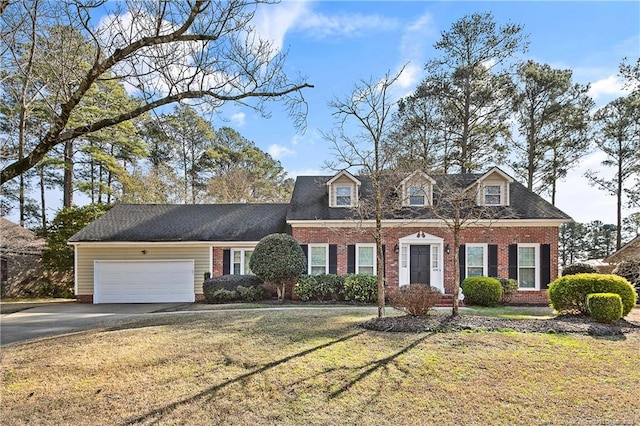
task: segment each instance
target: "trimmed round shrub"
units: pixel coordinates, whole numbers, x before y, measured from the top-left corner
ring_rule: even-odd
[[[223,276],[212,277],[204,281],[203,290],[206,294],[207,289],[211,290],[224,289],[232,291],[235,291],[238,286],[250,287],[259,286],[264,282],[254,275],[221,275]]]
[[[578,262],[570,265],[564,268],[561,275],[563,276],[579,274],[580,273],[595,273],[598,271],[594,267],[589,264],[585,263]]]
[[[616,275],[610,274],[585,273],[573,275],[563,276],[550,283],[548,290],[548,295],[551,302],[551,306],[560,313],[581,313],[585,315],[589,314],[586,298],[588,294],[595,293],[614,293],[620,295],[623,306],[623,311],[622,316],[625,316],[632,310],[636,303],[637,292],[626,279]]]
[[[236,294],[238,299],[248,302],[253,302],[266,299],[268,295],[267,291],[264,287],[260,286],[254,286],[250,287],[238,286],[236,289]]]
[[[502,287],[502,294],[501,303],[505,304],[510,302],[512,294],[518,291],[518,283],[515,279],[505,278],[498,278],[499,281]]]
[[[266,299],[268,295],[266,290],[262,285],[262,281],[257,277],[253,275],[226,275],[207,279],[203,284],[203,292],[207,303],[225,303],[239,300],[250,301],[254,301]]]
[[[377,277],[371,275],[361,274],[354,274],[346,277],[344,283],[344,294],[345,300],[367,303],[375,302],[377,299]]]
[[[464,280],[461,285],[464,296],[464,300],[465,304],[485,306],[494,306],[500,302],[502,295],[502,285],[498,279],[490,277],[469,277]]]
[[[628,260],[620,262],[612,272],[614,274],[622,277],[626,279],[630,284],[634,286],[638,295],[637,303],[640,303],[640,260]]]
[[[284,300],[286,285],[295,283],[302,273],[306,270],[307,264],[307,259],[297,241],[291,236],[287,234],[271,234],[261,239],[256,246],[250,258],[250,268],[253,273],[265,282],[276,285],[279,299]]]
[[[235,291],[224,289],[218,289],[208,293],[205,293],[205,297],[208,303],[225,303],[234,301],[238,295]]]
[[[592,293],[587,296],[587,306],[591,316],[599,322],[614,323],[622,317],[623,307],[622,299],[619,294],[611,293]]]
[[[412,284],[408,286],[403,286],[398,289],[389,296],[389,303],[394,308],[402,311],[411,316],[422,316],[427,315],[432,308],[441,300],[442,294],[440,290],[436,288],[421,284]]]

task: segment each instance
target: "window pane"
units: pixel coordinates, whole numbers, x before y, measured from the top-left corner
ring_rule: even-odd
[[[482,276],[483,274],[483,268],[481,267],[470,267],[467,269],[467,273],[468,277]]]
[[[423,187],[419,186],[410,186],[408,191],[409,195],[409,205],[425,205],[425,192]]]
[[[351,205],[351,188],[346,186],[340,186],[336,187],[336,205],[341,206],[346,206]]]
[[[432,246],[431,248],[432,258],[432,269],[438,269],[439,267],[438,263],[439,263],[438,255],[439,255],[437,247]]]
[[[370,266],[369,267],[365,267],[361,266],[360,265],[358,273],[361,274],[374,275],[374,268]]]
[[[234,250],[233,253],[233,262],[236,263],[240,263],[241,259],[241,252],[238,250]]]
[[[484,264],[484,247],[467,247],[467,265],[469,266],[478,267],[482,268]]]
[[[326,247],[311,247],[311,274],[314,275],[322,274],[326,273]]]
[[[244,253],[244,274],[252,274],[250,267],[250,260],[252,253],[252,251],[250,250],[246,250]]]
[[[234,275],[238,275],[241,274],[241,265],[238,263],[234,263],[233,268],[233,273]]]
[[[535,288],[535,268],[519,268],[518,277],[519,288]]]
[[[493,185],[489,186],[485,186],[484,188],[485,204],[490,205],[500,204],[501,187],[497,185]]]
[[[373,266],[372,265],[374,264],[373,258],[374,260],[374,254],[373,256],[374,251],[373,247],[359,247],[359,265]]]
[[[535,267],[535,247],[518,247],[518,260],[519,266],[524,267]]]

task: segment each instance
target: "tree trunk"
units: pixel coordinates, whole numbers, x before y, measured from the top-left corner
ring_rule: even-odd
[[[63,207],[71,207],[73,203],[73,170],[74,166],[73,159],[73,141],[66,141],[64,147],[64,163],[63,186]]]
[[[47,224],[46,209],[45,188],[46,190],[45,183],[45,179],[44,166],[40,165],[39,169],[40,187],[41,212],[42,220],[42,229],[43,235],[47,236]]]
[[[623,184],[623,158],[618,158],[617,185],[616,191],[617,199],[617,218],[616,241],[616,250],[620,250],[621,246],[622,218],[622,206]],[[618,152],[622,152],[622,141],[620,141],[619,146]]]

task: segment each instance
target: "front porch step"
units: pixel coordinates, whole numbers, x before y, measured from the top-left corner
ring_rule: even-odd
[[[439,302],[437,302],[435,306],[438,307],[451,307],[453,302],[453,295],[449,294],[443,294]],[[463,307],[465,306],[463,301],[459,301],[459,307]]]

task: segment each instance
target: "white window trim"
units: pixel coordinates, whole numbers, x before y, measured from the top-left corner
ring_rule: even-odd
[[[230,275],[234,275],[234,252],[240,252],[240,275],[244,275],[247,265],[245,265],[245,251],[254,251],[254,248],[231,248],[230,251],[230,266],[229,271]]]
[[[517,263],[518,285],[518,291],[540,291],[540,244],[536,243],[520,243],[517,245],[518,249]],[[520,258],[519,251],[520,247],[534,247],[535,271],[535,288],[526,288],[520,287],[519,275],[520,273]]]
[[[333,206],[340,208],[347,208],[354,207],[354,196],[355,198],[354,189],[354,185],[346,184],[334,184]],[[338,188],[348,188],[350,195],[350,203],[343,205],[339,205],[337,201],[338,199]]]
[[[327,274],[329,270],[329,244],[308,244],[308,273],[310,275],[312,275],[312,248],[325,248],[325,269],[324,274]]]
[[[359,252],[360,248],[365,247],[369,247],[373,248],[373,275],[377,275],[377,255],[376,244],[370,243],[356,243],[355,264],[356,262],[355,269],[356,273],[359,274],[359,270],[360,266],[359,261]],[[370,265],[365,265],[368,266]]]
[[[478,243],[467,243],[465,251],[465,277],[469,277],[469,264],[468,260],[469,250],[467,249],[474,247],[479,247],[483,248],[483,266],[482,264],[483,271],[481,276],[487,277],[488,271],[488,244]]]

